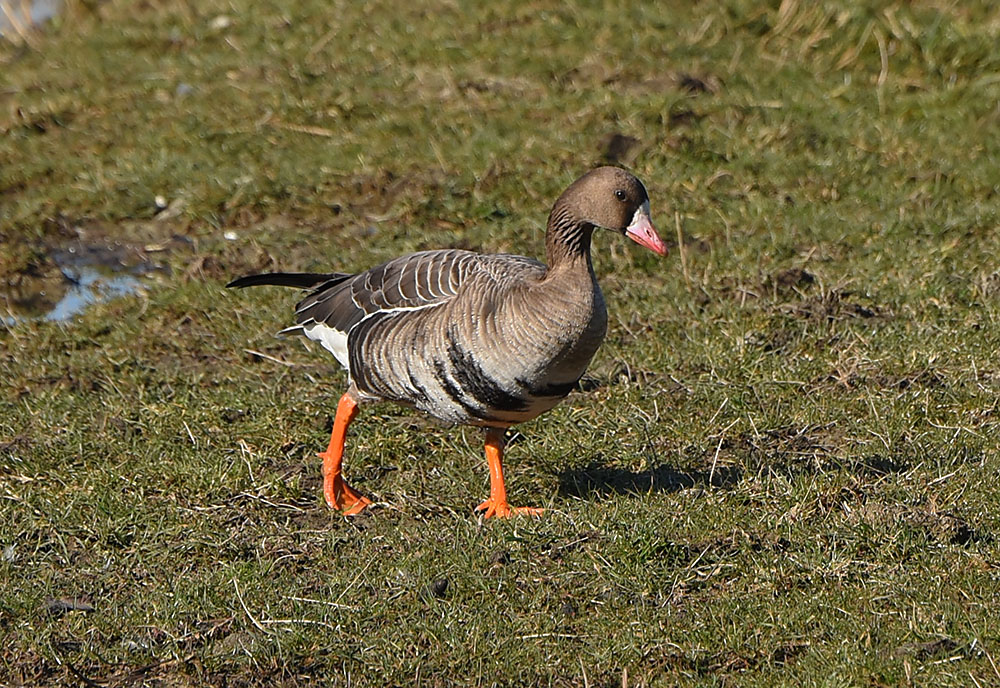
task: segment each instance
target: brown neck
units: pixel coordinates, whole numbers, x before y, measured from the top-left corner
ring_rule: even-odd
[[[576,262],[583,258],[590,267],[590,251],[591,239],[594,228],[593,224],[577,219],[564,204],[557,202],[548,219],[546,238],[546,257],[550,271],[564,264]]]

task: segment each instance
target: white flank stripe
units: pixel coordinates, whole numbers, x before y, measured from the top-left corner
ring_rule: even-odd
[[[286,331],[301,329],[306,336],[312,340],[319,342],[323,347],[330,351],[342,366],[349,371],[348,338],[349,332],[342,331],[320,322],[312,321],[286,329]],[[354,327],[359,326],[370,318],[378,315],[417,311],[444,305],[447,301],[440,302],[410,307],[401,307],[378,310],[366,315]]]
[[[423,310],[429,308],[441,306],[448,302],[449,299],[438,301],[439,302],[422,304],[414,306],[404,306],[382,309],[367,314],[354,326],[356,327],[370,318],[379,315]]]
[[[325,348],[331,352],[338,361],[345,369],[349,370],[349,360],[347,346],[347,333],[337,330],[322,323],[313,323],[302,326],[303,333],[310,339],[318,342]]]

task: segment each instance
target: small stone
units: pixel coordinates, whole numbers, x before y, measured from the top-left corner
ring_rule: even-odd
[[[221,411],[220,418],[227,423],[232,423],[242,418],[247,414],[243,409],[226,408]]]
[[[425,600],[430,600],[431,598],[440,599],[445,598],[449,585],[449,580],[446,578],[439,578],[424,588],[421,592],[420,597]]]
[[[449,584],[449,580],[446,578],[442,578],[433,582],[431,586],[431,591],[434,596],[438,598],[444,597],[447,591]]]

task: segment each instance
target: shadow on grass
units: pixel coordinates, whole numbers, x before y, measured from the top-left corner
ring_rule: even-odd
[[[698,486],[729,487],[738,482],[744,473],[741,469],[733,467],[717,467],[714,472],[704,471],[678,471],[664,464],[648,470],[636,472],[592,462],[584,468],[567,469],[559,474],[560,485],[559,489],[560,495],[583,497],[594,495],[641,493],[652,491],[661,492],[673,492]]]

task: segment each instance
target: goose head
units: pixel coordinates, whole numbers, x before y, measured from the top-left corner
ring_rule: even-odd
[[[626,170],[609,165],[592,170],[573,183],[563,194],[557,204],[571,208],[578,221],[621,233],[643,246],[662,256],[668,254],[667,246],[657,233],[651,221],[648,193],[640,180]]]

